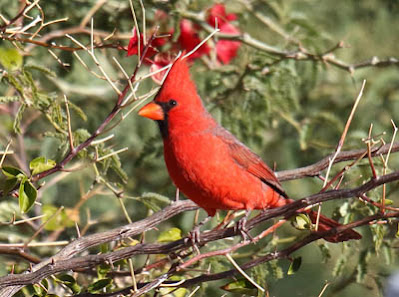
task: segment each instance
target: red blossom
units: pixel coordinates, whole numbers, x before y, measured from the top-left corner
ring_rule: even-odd
[[[189,52],[195,48],[201,41],[198,35],[198,30],[191,21],[186,19],[182,19],[180,23],[180,31],[181,29],[180,35],[178,41],[182,50]],[[194,53],[190,57],[190,59],[194,59],[199,57],[210,52],[210,47],[206,44],[204,44]]]
[[[164,67],[173,62],[174,59],[173,59],[169,53],[158,53],[154,58],[153,64],[152,64],[150,68],[150,72],[154,72]],[[161,85],[163,79],[166,73],[167,69],[162,71],[151,76],[151,77],[157,84]]]
[[[144,47],[143,36],[144,35],[140,34],[140,41],[137,37],[137,32],[134,28],[132,38],[130,39],[127,51],[127,56],[138,55],[139,47],[140,44],[140,53],[143,53]],[[157,48],[161,47],[163,45],[167,42],[166,38],[155,38],[150,45],[146,51],[145,60],[143,60],[148,62],[148,59],[155,55],[158,51]]]
[[[217,23],[219,27],[221,27],[226,23],[236,20],[237,18],[236,14],[230,13],[231,14],[226,14],[226,12],[224,4],[216,4],[209,9],[209,14],[207,20],[208,24],[209,24],[213,27],[215,27],[216,23],[216,19],[217,19]]]
[[[237,55],[237,52],[241,44],[239,41],[223,40],[219,40],[216,45],[216,50],[217,58],[224,64],[229,64],[232,59]],[[235,34],[239,34],[240,32],[236,27],[229,23],[225,23],[220,27],[220,31],[223,33]]]
[[[217,23],[221,33],[234,34],[240,34],[240,30],[229,22],[237,19],[236,15],[232,13],[227,15],[224,4],[216,4],[209,9],[209,13],[207,21],[211,26],[215,26],[217,18]],[[216,54],[218,59],[224,64],[228,64],[237,54],[237,52],[241,44],[239,41],[221,40],[216,43]]]
[[[159,53],[158,49],[167,42],[167,38],[156,38],[148,48],[144,59],[145,63],[151,64],[151,71],[155,71],[167,65],[172,61],[170,53],[182,50],[186,52],[192,51],[201,41],[199,34],[200,27],[187,19],[182,19],[180,23],[180,35],[176,43],[172,44],[168,55]],[[237,19],[237,15],[232,13],[227,14],[224,4],[216,4],[208,10],[206,21],[212,26],[215,26],[216,20],[221,33],[234,34],[240,34],[240,30],[230,22]],[[237,55],[238,50],[242,42],[227,40],[218,40],[215,45],[215,49],[217,58],[221,63],[226,64],[230,63],[233,58]],[[144,48],[142,34],[137,39],[137,33],[134,29],[132,38],[130,39],[127,51],[127,56],[137,55],[139,46],[142,53]],[[211,50],[209,44],[204,44],[188,58],[192,60],[209,54]],[[166,14],[162,11],[157,11],[156,13],[161,22],[167,22]],[[164,72],[152,76],[154,80],[158,83],[163,79]],[[169,30],[166,29],[171,36],[173,33],[173,29]],[[167,23],[163,24],[167,27]]]

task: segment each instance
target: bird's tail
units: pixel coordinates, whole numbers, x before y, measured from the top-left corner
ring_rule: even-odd
[[[331,235],[324,237],[323,238],[328,241],[333,243],[346,241],[354,239],[357,240],[361,239],[362,237],[361,235],[352,229],[348,229],[344,231],[344,232]],[[318,231],[327,231],[331,229],[336,227],[341,226],[341,224],[334,220],[322,215],[320,215],[318,227]],[[309,211],[308,213],[311,220],[313,224],[316,224],[317,218],[317,212],[313,211]]]
[[[358,240],[362,238],[360,234],[352,229],[348,229],[343,232],[335,234],[330,235],[323,237],[326,241],[333,242],[333,243],[346,241],[351,240]],[[341,224],[334,220],[322,215],[320,215],[318,226],[318,231],[322,232],[327,231],[333,228],[341,226]],[[312,224],[316,224],[317,218],[317,212],[310,210],[305,211],[309,216],[312,222]],[[290,199],[285,199],[285,203],[295,202],[291,199]],[[301,212],[303,211],[298,211]]]

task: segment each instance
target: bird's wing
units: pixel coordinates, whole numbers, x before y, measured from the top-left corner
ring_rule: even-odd
[[[254,153],[247,147],[239,141],[229,132],[220,126],[213,130],[215,134],[227,144],[231,156],[238,165],[242,167],[251,174],[257,177],[263,182],[272,188],[282,196],[288,198],[280,183],[274,173],[263,161],[259,156]]]

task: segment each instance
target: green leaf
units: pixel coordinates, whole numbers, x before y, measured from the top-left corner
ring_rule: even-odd
[[[24,176],[26,176],[24,172],[18,168],[11,166],[3,166],[2,169],[3,174],[8,178],[20,178]]]
[[[65,274],[61,274],[56,277],[56,281],[58,281],[62,283],[72,290],[72,291],[74,294],[78,294],[81,292],[81,288],[77,283],[75,279],[71,275]]]
[[[87,117],[83,110],[80,107],[69,101],[68,104],[69,107],[72,111],[73,109],[82,120],[87,121]]]
[[[19,134],[21,133],[20,126],[21,121],[26,107],[26,104],[21,104],[16,115],[14,120],[13,127],[15,133]]]
[[[138,200],[144,204],[150,209],[156,212],[160,210],[162,205],[165,205],[170,203],[170,199],[168,197],[155,193],[144,193]]]
[[[258,289],[251,283],[246,279],[239,279],[241,280],[234,281],[220,287],[222,289],[229,292],[237,294],[253,296],[257,296],[258,294]]]
[[[46,160],[45,157],[37,157],[30,162],[29,166],[32,173],[32,175],[34,175],[50,169],[56,166],[56,162],[55,161],[50,159]]]
[[[345,255],[341,255],[337,262],[336,263],[333,270],[332,274],[334,277],[341,276],[343,273],[345,265],[346,264],[348,259],[347,258]]]
[[[49,204],[47,204],[42,206],[42,211],[44,215],[43,220],[45,221],[49,220],[44,227],[45,230],[52,231],[60,230],[64,228],[74,226],[75,222],[73,219],[75,217],[74,214],[71,209],[62,209],[61,212],[50,220],[49,221],[50,217],[54,215],[58,210],[59,208]]]
[[[19,189],[19,206],[22,213],[26,213],[33,205],[36,200],[37,196],[37,191],[35,187],[33,186],[29,180],[26,179],[21,182]]]
[[[34,64],[24,65],[24,69],[32,70],[37,70],[49,76],[54,78],[56,77],[56,73],[47,68],[37,65]]]
[[[106,279],[101,279],[88,286],[87,290],[89,291],[87,292],[93,293],[97,292],[108,286],[109,286],[112,284],[113,280],[108,278],[104,278]]]
[[[342,216],[340,217],[345,217],[348,213],[349,208],[349,204],[350,203],[346,202],[342,204],[339,209],[339,214]]]
[[[18,101],[20,97],[18,96],[0,96],[0,103],[8,103]]]
[[[4,222],[9,221],[11,220],[14,215],[15,215],[17,219],[20,215],[19,207],[17,203],[13,200],[5,200],[1,202],[0,203],[0,221]],[[13,229],[11,228],[10,228],[8,229]]]
[[[181,239],[182,238],[181,235],[182,231],[178,228],[174,227],[170,229],[161,233],[158,238],[158,241],[161,242],[169,242]]]
[[[301,257],[297,257],[295,258],[294,258],[290,265],[288,270],[287,275],[292,275],[296,273],[299,269],[301,265],[302,259]]]
[[[385,199],[385,205],[392,205],[393,204],[393,200],[389,199]]]
[[[278,261],[276,260],[268,262],[268,264],[271,270],[273,277],[277,279],[282,279],[284,276],[283,269],[278,265]]]
[[[10,71],[14,71],[20,69],[22,65],[23,61],[23,57],[22,56],[17,49],[13,48],[7,48],[9,49],[4,48],[0,48],[0,62],[4,67],[5,68]]]
[[[371,254],[369,249],[365,249],[367,250],[362,251],[359,256],[359,261],[356,268],[356,282],[359,283],[363,282],[364,279],[367,273],[368,263],[371,257]]]
[[[293,226],[298,229],[301,230],[309,230],[312,225],[312,223],[308,215],[306,214],[301,213],[297,215],[296,215],[292,221],[291,221]]]
[[[9,178],[5,180],[3,187],[3,195],[6,196],[17,184],[18,183],[18,179],[16,178]]]
[[[97,267],[97,277],[103,279],[101,278],[106,278],[107,275],[112,269],[111,265],[108,265],[104,263],[103,263],[98,266]]]
[[[159,289],[159,296],[172,297],[183,297],[188,296],[188,290],[184,288],[180,288],[176,290],[176,288],[172,288],[164,287]]]
[[[327,244],[322,243],[318,245],[318,246],[321,252],[322,256],[322,261],[323,263],[327,263],[331,258],[332,257],[329,248]]]
[[[39,296],[47,297],[48,285],[48,283],[46,279],[43,279],[40,284],[33,284],[33,286],[35,293]]]

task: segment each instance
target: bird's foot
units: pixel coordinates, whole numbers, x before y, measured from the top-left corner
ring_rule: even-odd
[[[180,193],[179,188],[176,188],[175,199],[176,200],[171,200],[170,203],[172,205],[179,201],[180,201]]]
[[[200,242],[200,226],[195,226],[192,231],[190,231],[187,237],[187,238],[191,243],[193,250],[198,254],[200,254],[200,251],[198,245]]]
[[[248,230],[246,225],[247,225],[248,218],[251,212],[250,210],[247,210],[245,216],[240,219],[234,227],[236,232],[240,232],[241,235],[244,241],[249,240],[252,242],[255,242],[255,239],[250,235],[249,230]]]
[[[190,241],[193,248],[197,253],[198,254],[200,254],[200,251],[198,246],[200,242],[201,236],[200,232],[200,228],[212,218],[209,216],[196,225],[194,227],[189,233],[186,239]]]

